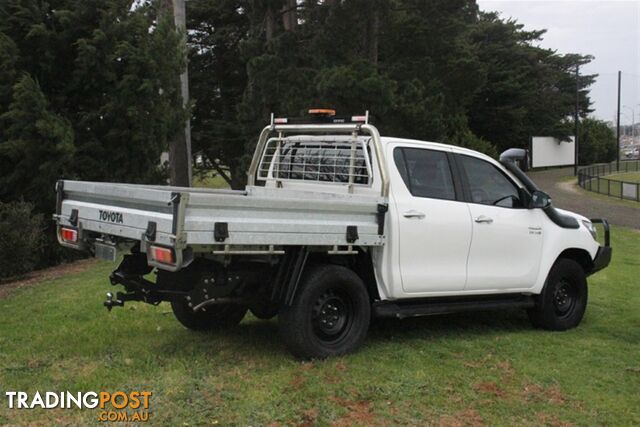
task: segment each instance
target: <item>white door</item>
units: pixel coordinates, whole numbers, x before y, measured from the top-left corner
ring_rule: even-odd
[[[465,286],[467,257],[471,240],[472,227],[468,206],[461,200],[463,195],[457,194],[449,161],[450,152],[404,146],[393,146],[394,166],[390,167],[394,184],[393,192],[399,225],[399,257],[403,291],[407,293],[418,294],[458,291],[463,291]]]
[[[472,241],[468,261],[466,290],[497,290],[531,288],[536,281],[541,258],[543,237],[541,209],[527,209],[521,206],[519,188],[508,176],[495,165],[482,159],[464,155],[458,155],[458,164],[466,178],[471,200],[469,206],[473,223]]]

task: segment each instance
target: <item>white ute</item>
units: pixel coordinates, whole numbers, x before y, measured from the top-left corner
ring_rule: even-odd
[[[291,352],[300,358],[322,358],[352,352],[364,342],[372,316],[401,318],[463,311],[525,308],[534,326],[552,330],[565,330],[579,325],[587,304],[587,276],[607,266],[611,258],[608,223],[553,208],[549,196],[539,190],[516,165],[525,158],[525,150],[511,149],[503,153],[499,162],[480,153],[460,147],[407,139],[382,137],[366,116],[336,117],[332,111],[322,110],[308,119],[273,118],[260,135],[244,191],[88,182],[60,180],[57,184],[57,209],[58,239],[63,246],[89,251],[99,258],[122,261],[110,277],[111,284],[124,286],[124,292],[108,293],[104,304],[109,310],[128,301],[169,302],[178,321],[189,329],[204,330],[233,327],[250,311],[259,319],[277,317],[282,338]],[[604,245],[598,244],[594,222],[604,225]],[[146,277],[155,271],[155,281]]]

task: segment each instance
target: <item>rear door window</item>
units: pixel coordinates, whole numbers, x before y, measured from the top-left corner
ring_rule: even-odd
[[[398,147],[394,149],[394,161],[403,180],[409,191],[413,196],[418,197],[452,200],[456,199],[454,184],[451,170],[446,152],[434,150],[426,149],[403,147]]]

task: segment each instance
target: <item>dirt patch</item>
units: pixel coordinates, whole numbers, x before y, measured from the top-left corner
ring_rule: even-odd
[[[492,395],[496,397],[500,397],[501,398],[505,396],[505,391],[498,386],[495,382],[485,381],[486,382],[481,382],[474,385],[473,388],[476,391],[483,393]]]
[[[468,409],[457,413],[453,415],[446,415],[441,417],[439,423],[439,427],[465,427],[469,426],[476,427],[484,426],[485,425],[484,421],[477,411],[473,409]]]
[[[509,361],[505,361],[501,362],[498,362],[496,365],[497,370],[501,373],[503,382],[504,381],[508,381],[514,378],[516,373],[515,369],[513,367]]]
[[[90,259],[81,260],[29,273],[27,276],[17,280],[3,283],[0,283],[0,299],[6,297],[16,290],[36,285],[44,281],[58,278],[70,274],[82,272],[97,264],[98,260]]]
[[[571,427],[575,425],[571,423],[559,420],[557,416],[543,413],[536,413],[536,417],[540,425],[554,427]]]
[[[312,408],[307,410],[302,413],[302,422],[297,426],[300,427],[310,427],[316,425],[316,421],[319,414],[318,410],[316,408]]]
[[[545,402],[550,404],[559,405],[564,405],[568,399],[562,392],[558,386],[554,385],[546,388],[537,384],[526,384],[522,391],[522,397],[527,401]]]
[[[493,353],[489,353],[480,359],[468,361],[465,361],[464,364],[465,367],[477,369],[485,367],[487,363],[491,361],[493,358]]]
[[[381,421],[376,419],[375,415],[371,409],[371,403],[365,400],[353,401],[337,398],[331,399],[337,404],[347,410],[347,414],[335,421],[331,426],[338,427],[349,427],[355,425],[376,426],[385,425]]]
[[[579,194],[577,195],[582,195],[576,183],[572,181],[566,181],[562,182],[559,182],[556,184],[560,189],[570,193]]]
[[[347,365],[341,360],[339,360],[333,364],[333,369],[327,371],[324,376],[325,381],[330,384],[338,384],[345,378],[344,372],[348,371]]]
[[[295,374],[294,376],[289,383],[288,388],[293,391],[298,391],[303,388],[306,384],[307,380],[303,375],[299,374]]]

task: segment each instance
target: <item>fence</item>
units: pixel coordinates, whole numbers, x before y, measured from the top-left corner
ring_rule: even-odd
[[[630,161],[621,161],[618,168],[615,162],[607,164],[598,164],[589,166],[582,168],[578,171],[578,184],[583,188],[587,190],[617,198],[636,201],[640,202],[640,176],[638,177],[637,182],[633,182],[601,177],[615,174],[619,174],[633,172],[640,172],[640,161],[636,160]]]

